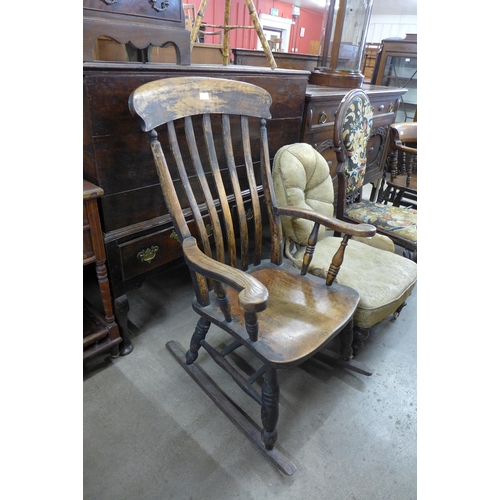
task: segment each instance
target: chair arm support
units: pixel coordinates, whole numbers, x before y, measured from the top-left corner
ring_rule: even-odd
[[[262,283],[248,274],[238,269],[217,261],[208,256],[198,248],[196,241],[192,236],[183,240],[182,245],[185,257],[189,267],[205,277],[210,278],[230,286],[239,291],[239,306],[247,313],[256,313],[265,310],[268,304],[268,290]]]
[[[323,215],[313,210],[302,208],[286,207],[282,206],[278,206],[274,208],[277,215],[283,215],[298,218],[303,218],[323,225],[329,229],[352,236],[363,237],[373,237],[376,233],[376,227],[370,224],[354,224],[342,221],[341,220]]]

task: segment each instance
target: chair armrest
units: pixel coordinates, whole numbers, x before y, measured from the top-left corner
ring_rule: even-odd
[[[329,229],[352,236],[363,237],[373,237],[376,233],[376,227],[370,224],[354,224],[342,221],[341,220],[323,215],[313,210],[302,208],[286,207],[282,206],[278,206],[274,208],[278,215],[282,215],[305,219],[323,225]]]
[[[247,313],[256,313],[265,310],[268,304],[268,290],[262,283],[248,274],[238,269],[217,261],[208,256],[199,249],[194,238],[190,237],[185,239],[182,243],[184,254],[188,265],[197,272],[205,277],[210,278],[232,287],[239,291],[239,306]]]
[[[396,141],[394,145],[394,149],[401,150],[399,151],[405,152],[411,154],[417,154],[417,149],[412,147],[407,146],[402,144],[401,141]]]

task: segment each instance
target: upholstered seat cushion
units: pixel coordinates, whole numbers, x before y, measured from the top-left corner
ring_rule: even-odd
[[[399,255],[379,249],[351,239],[348,244],[340,271],[336,281],[341,284],[354,288],[360,295],[360,302],[354,316],[355,323],[362,328],[370,328],[395,312],[411,293],[417,280],[417,267],[416,263]],[[339,237],[328,236],[318,242],[309,269],[312,274],[325,278],[333,256],[342,241]],[[300,267],[305,253],[305,247],[299,247],[292,257],[295,266]]]
[[[411,241],[417,242],[417,210],[413,209],[364,201],[362,201],[346,207],[346,215],[350,218],[363,223],[369,223],[387,232],[395,234]]]

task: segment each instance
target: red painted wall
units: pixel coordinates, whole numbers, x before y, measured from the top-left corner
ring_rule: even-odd
[[[298,53],[308,54],[311,41],[320,39],[323,17],[301,8],[300,16],[292,26],[289,52],[292,52],[291,48],[296,46]],[[229,40],[231,48],[238,48],[255,49],[257,45],[257,35],[254,29],[236,29],[231,31]],[[270,14],[271,7],[279,10],[279,17],[292,19],[292,5],[275,0],[253,0],[257,13]],[[253,26],[245,0],[231,0],[230,25]],[[224,25],[225,0],[208,0],[203,20],[206,24]],[[218,38],[206,36],[205,42],[210,43]],[[192,0],[198,11],[201,0]],[[305,29],[304,37],[299,36],[301,27]]]

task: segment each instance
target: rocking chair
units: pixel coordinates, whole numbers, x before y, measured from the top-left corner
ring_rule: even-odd
[[[200,317],[186,353],[177,342],[167,342],[167,347],[177,360],[211,398],[276,467],[289,475],[297,469],[276,447],[279,397],[278,370],[295,366],[312,357],[339,336],[341,359],[347,369],[352,363],[352,318],[359,301],[359,294],[353,289],[335,282],[347,243],[351,236],[367,237],[375,235],[375,228],[367,224],[349,224],[310,210],[278,206],[273,192],[267,136],[266,120],[270,118],[271,97],[268,92],[252,84],[216,78],[178,77],[147,83],[135,90],[129,98],[130,111],[138,118],[143,130],[149,133],[153,155],[167,207],[192,278],[195,294],[192,307]],[[344,239],[334,257],[326,280],[307,273],[307,263],[301,271],[283,260],[283,242],[280,215],[307,218],[315,223],[310,240],[312,249],[320,224],[344,234]],[[250,418],[241,411],[196,364],[201,346],[233,378],[238,386],[261,406],[262,429],[257,428]],[[230,353],[238,348],[247,349],[260,366],[248,380],[230,361]],[[220,352],[205,339],[212,324],[228,333],[234,341]],[[265,246],[261,203],[266,207],[270,233],[270,258],[265,258]],[[260,393],[252,385],[264,376]]]

